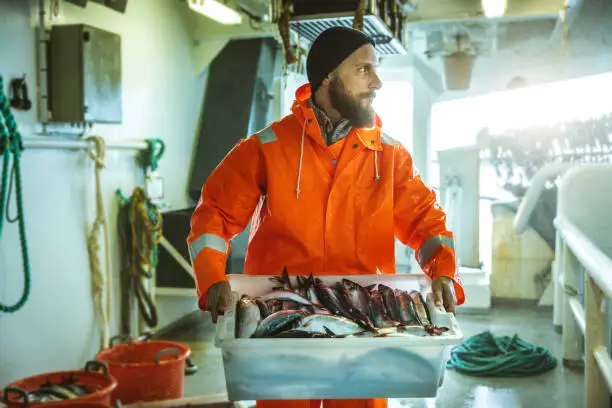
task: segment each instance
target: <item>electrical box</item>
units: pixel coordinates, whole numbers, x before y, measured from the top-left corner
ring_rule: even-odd
[[[94,123],[122,123],[121,39],[120,35],[89,26],[81,25],[56,25],[51,28],[48,53],[49,103],[50,122],[75,124]]]

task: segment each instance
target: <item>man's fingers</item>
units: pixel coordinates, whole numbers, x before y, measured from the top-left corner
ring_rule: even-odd
[[[228,307],[229,301],[229,299],[226,293],[222,293],[218,301],[218,311],[220,314],[224,314]]]
[[[442,288],[440,283],[433,285],[434,303],[436,307],[440,307],[443,303]]]
[[[208,295],[207,304],[207,308],[211,315],[211,318],[214,324],[217,322],[218,312],[218,295],[216,291],[209,291]]]

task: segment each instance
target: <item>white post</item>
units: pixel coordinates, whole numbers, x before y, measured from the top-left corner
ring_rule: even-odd
[[[564,290],[563,313],[563,345],[564,349],[563,358],[563,364],[569,368],[578,368],[583,366],[584,337],[575,318],[569,301],[576,296],[578,291],[578,277],[580,265],[571,250],[564,243],[563,248],[563,261],[562,268],[565,286]]]
[[[553,302],[553,325],[556,331],[561,332],[563,321],[563,306],[564,292],[562,286],[561,288],[560,280],[562,268],[562,256],[564,243],[558,231],[556,234],[555,257],[552,267]]]
[[[585,292],[585,319],[587,323],[587,329],[585,335],[586,348],[585,353],[585,380],[586,388],[585,392],[586,400],[586,407],[591,408],[608,408],[610,405],[610,396],[607,383],[595,357],[594,351],[601,347],[605,347],[607,325],[606,322],[606,315],[602,307],[605,302],[603,294],[601,290],[591,278],[587,276]]]

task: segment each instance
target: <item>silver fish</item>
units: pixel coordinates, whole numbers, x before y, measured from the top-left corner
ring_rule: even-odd
[[[290,301],[294,302],[308,306],[312,305],[312,302],[296,293],[288,290],[275,290],[268,293],[258,298],[264,301],[274,300],[285,301]]]
[[[396,293],[396,298],[398,303],[399,309],[400,322],[404,324],[420,324],[422,323],[419,319],[413,300],[410,295],[406,292],[398,290]]]
[[[415,306],[416,312],[419,320],[422,325],[427,326],[431,324],[431,319],[429,311],[427,306],[420,292],[413,290],[409,294],[412,299]]]
[[[342,285],[347,289],[348,298],[353,305],[361,312],[366,315],[369,315],[370,298],[370,294],[365,288],[358,284],[348,279],[342,279]]]
[[[349,294],[347,288],[341,284],[337,284],[336,286],[336,290],[339,299],[349,314],[345,316],[350,318],[363,327],[368,330],[375,330],[374,326],[372,322],[367,314],[362,312],[351,302]],[[367,302],[366,305],[370,305]]]
[[[382,294],[375,290],[372,294],[370,301],[370,317],[373,323],[376,328],[383,328],[396,326],[398,324],[392,320],[387,316]]]
[[[348,317],[350,318],[351,314],[349,310],[345,307],[334,290],[323,282],[323,281],[315,277],[315,287],[317,294],[318,299],[320,300],[322,305],[333,314],[336,315]]]
[[[395,321],[400,321],[399,306],[393,289],[383,284],[379,284],[378,287],[379,292],[382,296],[386,310],[386,315]]]
[[[258,304],[252,300],[248,296],[244,296],[237,302],[236,321],[236,332],[235,334],[236,338],[249,338],[258,328],[261,318],[261,313]]]
[[[353,321],[347,318],[341,316],[321,314],[312,314],[301,318],[299,323],[296,328],[296,329],[304,331],[321,332],[330,332],[336,335],[349,335],[363,332],[365,328],[363,328]]]
[[[300,318],[307,315],[307,312],[300,310],[282,310],[272,314],[261,321],[257,329],[251,337],[255,338],[259,338],[272,336],[286,330],[294,328],[295,324],[299,322]]]

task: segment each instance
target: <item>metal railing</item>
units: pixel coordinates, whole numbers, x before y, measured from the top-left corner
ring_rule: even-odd
[[[558,214],[554,223],[557,233],[555,290],[559,293],[561,301],[563,333],[563,364],[568,367],[584,365],[585,399],[585,408],[601,408],[610,406],[610,395],[612,391],[612,361],[608,349],[608,299],[612,299],[612,260],[609,254],[612,247],[612,218],[603,210],[612,203],[612,193],[607,193],[600,187],[608,186],[612,170],[612,166],[579,166],[567,172],[560,184]]]

